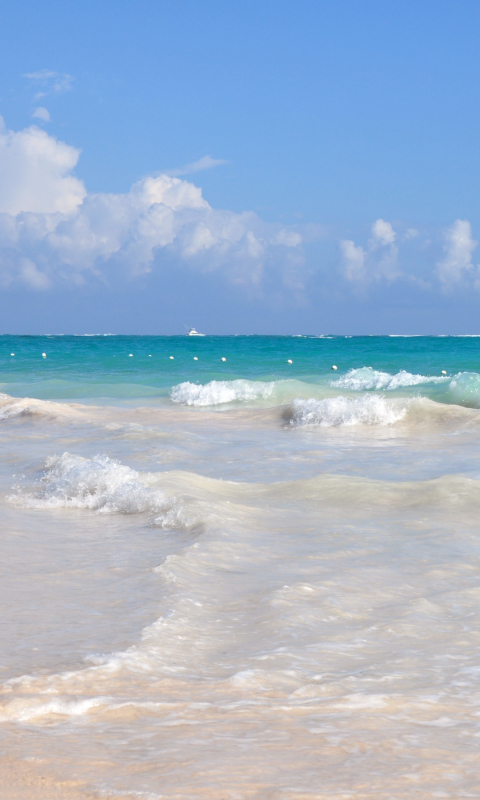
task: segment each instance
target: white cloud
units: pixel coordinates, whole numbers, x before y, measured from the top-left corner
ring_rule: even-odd
[[[277,281],[299,288],[302,283],[298,278],[303,262],[301,234],[297,230],[263,222],[255,213],[213,209],[203,197],[201,189],[190,182],[170,175],[149,176],[136,183],[126,194],[87,193],[82,182],[71,174],[79,158],[79,150],[60,142],[34,126],[18,132],[0,130],[0,213],[0,252],[0,276],[4,285],[18,280],[38,289],[46,288],[61,279],[79,283],[90,273],[114,282],[122,274],[132,276],[182,264],[203,272],[221,270],[230,281],[240,285],[259,287],[267,270],[277,270]]]
[[[382,219],[378,219],[372,226],[372,232],[375,244],[384,245],[394,244],[396,235],[391,223],[387,222]]]
[[[84,184],[70,173],[77,163],[80,154],[79,150],[55,139],[35,126],[16,132],[8,131],[0,116],[0,211],[15,215],[21,212],[48,213],[68,213],[74,210],[81,202],[86,193]]]
[[[385,279],[390,283],[401,275],[396,266],[398,249],[395,243],[396,234],[391,224],[379,218],[373,224],[371,229],[372,235],[369,241],[367,250],[350,240],[341,240],[340,246],[344,276],[350,281],[365,284],[369,282]]]
[[[31,288],[38,290],[43,290],[49,288],[50,282],[46,274],[37,269],[36,265],[28,259],[21,259],[19,265],[19,272],[21,281]]]
[[[443,259],[437,263],[436,267],[438,276],[445,291],[451,289],[453,285],[461,282],[466,272],[472,269],[472,254],[479,243],[472,238],[470,221],[466,220],[461,220],[457,219],[446,231],[444,248],[445,254]]]
[[[39,119],[45,122],[49,122],[50,120],[50,114],[48,110],[44,107],[36,107],[32,113],[32,116],[37,119]]]
[[[44,69],[32,73],[28,73],[23,76],[31,81],[36,85],[42,87],[42,90],[35,95],[37,99],[52,93],[63,93],[72,89],[73,81],[73,77],[66,73],[59,73],[48,69]]]
[[[366,252],[361,246],[356,246],[352,240],[344,240],[340,242],[345,278],[351,281],[363,281],[366,276],[365,270]]]
[[[192,174],[201,171],[207,170],[218,166],[227,164],[228,161],[221,159],[213,159],[210,155],[206,155],[194,162],[186,165],[180,168],[166,171],[164,174],[175,177]]]

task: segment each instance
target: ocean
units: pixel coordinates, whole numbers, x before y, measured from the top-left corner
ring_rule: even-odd
[[[95,797],[185,800],[362,800],[400,798],[480,798],[480,337],[367,337],[323,336],[151,337],[147,336],[0,336],[0,551],[0,741],[3,754],[62,780],[76,780]]]

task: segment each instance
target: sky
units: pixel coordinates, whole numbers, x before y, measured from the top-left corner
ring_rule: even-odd
[[[228,0],[3,0],[0,9],[0,276],[0,333],[92,333],[179,334],[191,325],[209,334],[381,333],[480,334],[480,221],[479,196],[480,139],[479,64],[480,4],[466,0],[335,0]]]

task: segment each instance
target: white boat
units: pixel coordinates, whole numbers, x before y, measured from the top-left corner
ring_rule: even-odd
[[[205,336],[205,334],[197,332],[195,329],[196,328],[190,328],[187,335],[190,336]]]

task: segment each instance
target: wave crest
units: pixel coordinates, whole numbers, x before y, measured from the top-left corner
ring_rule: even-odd
[[[324,427],[352,426],[357,425],[387,425],[396,423],[405,417],[407,409],[405,403],[390,401],[379,395],[366,395],[351,398],[340,395],[336,397],[319,400],[312,398],[308,399],[298,398],[292,402],[290,423],[297,427],[307,426]]]
[[[204,385],[194,384],[190,382],[184,382],[173,387],[170,394],[171,402],[192,406],[211,406],[229,403],[237,401],[251,401],[259,399],[268,399],[274,394],[275,382],[263,382],[240,379],[231,381],[212,381]]]
[[[24,506],[32,508],[70,508],[87,509],[109,513],[133,514],[146,512],[157,513],[165,508],[166,498],[163,492],[153,491],[144,485],[139,474],[134,470],[104,455],[98,455],[91,459],[65,453],[61,456],[54,456],[47,460],[40,490],[34,493],[24,493],[11,496],[10,499]]]
[[[429,383],[437,384],[446,382],[451,379],[446,376],[426,376],[418,374],[412,374],[404,370],[392,375],[389,373],[372,369],[368,367],[363,367],[356,369],[351,369],[343,376],[337,380],[330,382],[330,386],[358,391],[377,390],[393,390],[406,387]]]
[[[480,374],[473,372],[460,372],[450,382],[448,395],[453,402],[464,406],[477,408],[480,407]]]
[[[113,514],[157,514],[150,524],[166,529],[199,530],[216,519],[214,505],[184,493],[188,487],[189,475],[184,476],[182,483],[173,488],[173,493],[159,485],[160,475],[155,473],[142,474],[104,455],[98,455],[89,459],[67,453],[60,456],[55,456],[47,460],[43,476],[40,482],[41,488],[34,492],[18,491],[7,499],[21,507],[35,509],[61,509],[66,508],[90,510],[100,513]],[[180,488],[182,494],[176,495],[176,488]]]

